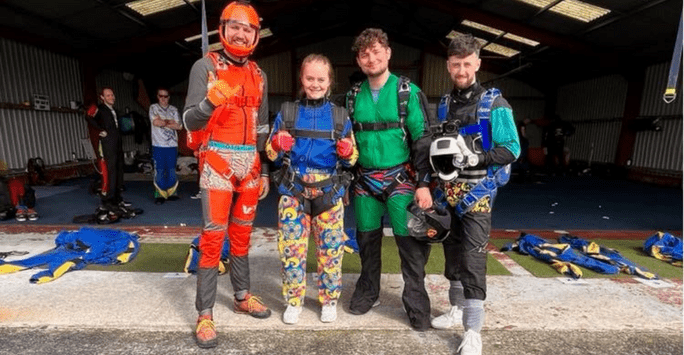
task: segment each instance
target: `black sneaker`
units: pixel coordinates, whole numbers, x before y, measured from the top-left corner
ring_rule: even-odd
[[[18,207],[15,215],[15,219],[18,221],[22,222],[27,220],[27,213],[28,213],[27,209],[26,209],[22,207]]]
[[[165,199],[161,197],[156,197],[154,203],[157,205],[162,205],[165,201]]]
[[[27,217],[30,221],[34,221],[38,220],[39,216],[37,212],[32,208],[29,208],[27,211]]]
[[[167,198],[167,200],[172,201],[176,201],[180,199],[180,197],[176,195],[172,195]]]
[[[96,214],[97,219],[96,219],[98,224],[108,224],[117,222],[119,220],[119,216],[114,212],[101,207],[97,209]]]
[[[136,213],[134,209],[133,208],[125,207],[119,207],[118,211],[116,211],[120,216],[121,218],[128,219],[132,218],[136,216]]]

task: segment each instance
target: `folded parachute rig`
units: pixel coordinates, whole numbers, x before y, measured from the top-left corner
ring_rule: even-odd
[[[200,252],[199,247],[199,237],[196,237],[191,243],[187,254],[185,263],[184,268],[184,272],[187,273],[195,274],[197,271],[199,263]],[[219,274],[224,274],[227,272],[230,262],[230,243],[227,235],[225,237],[221,253],[219,265]]]
[[[670,263],[676,266],[682,266],[682,259],[684,248],[682,238],[674,236],[668,233],[659,231],[654,235],[648,238],[644,243],[644,251],[648,254],[656,258]]]
[[[5,274],[47,265],[47,269],[36,273],[30,278],[30,282],[39,284],[53,281],[69,271],[82,269],[90,264],[111,265],[128,263],[136,257],[139,251],[138,235],[117,230],[105,229],[82,228],[77,231],[63,231],[59,233],[55,240],[56,247],[44,253],[23,259],[10,261],[0,260],[0,274]]]
[[[583,239],[579,237],[567,234],[563,235],[558,238],[559,242],[570,244],[572,248],[578,251],[584,255],[601,262],[607,263],[618,267],[621,272],[631,275],[635,275],[645,279],[658,279],[657,275],[648,271],[646,268],[638,265],[625,257],[617,250],[603,246],[601,246],[594,242]]]
[[[520,237],[514,242],[504,246],[501,251],[515,250],[524,255],[531,255],[540,260],[546,261],[561,274],[577,279],[583,276],[580,266],[601,274],[617,274],[622,271],[628,274],[635,275],[647,279],[657,279],[658,276],[639,266],[623,256],[616,250],[602,246],[575,236],[567,235],[560,236],[557,243],[552,243],[536,235],[521,233]]]

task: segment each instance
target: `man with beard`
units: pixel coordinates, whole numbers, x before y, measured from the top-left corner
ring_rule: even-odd
[[[482,355],[482,345],[480,332],[484,323],[484,301],[486,297],[486,267],[487,253],[485,248],[489,240],[492,206],[498,188],[507,182],[510,175],[510,166],[520,154],[520,145],[511,107],[497,89],[485,89],[475,79],[481,63],[479,56],[480,44],[472,35],[462,35],[453,39],[448,48],[447,68],[454,85],[453,90],[442,98],[438,110],[438,116],[442,124],[442,137],[436,139],[431,147],[430,160],[437,173],[452,214],[451,233],[443,243],[445,258],[445,276],[450,280],[449,299],[452,306],[448,312],[432,320],[433,328],[444,329],[463,323],[465,333],[458,350],[461,355]],[[446,151],[446,155],[436,156],[439,151]],[[437,160],[445,156],[447,160]]]
[[[256,211],[257,200],[267,196],[269,180],[267,168],[262,169],[260,155],[263,151],[263,144],[268,134],[268,106],[266,101],[265,76],[255,62],[248,60],[259,40],[260,20],[254,8],[245,2],[236,1],[229,4],[222,12],[219,29],[223,50],[212,52],[195,63],[191,70],[183,120],[190,136],[189,147],[199,151],[199,160],[202,164],[200,182],[204,225],[199,240],[200,257],[197,274],[196,308],[199,313],[196,330],[197,345],[204,348],[214,347],[218,345],[212,310],[216,300],[218,268],[226,231],[230,242],[230,278],[234,293],[234,312],[248,314],[257,318],[268,318],[271,312],[258,297],[250,293],[250,278],[248,256],[252,226]]]
[[[388,212],[400,257],[404,286],[402,300],[412,328],[422,331],[430,327],[430,305],[424,282],[425,273],[424,269],[429,253],[429,246],[410,237],[407,228],[407,206],[415,199],[421,208],[432,207],[432,198],[429,191],[430,171],[428,156],[430,140],[426,97],[416,85],[391,73],[388,68],[391,52],[387,36],[382,30],[370,28],[363,31],[355,40],[352,49],[356,54],[357,63],[367,79],[353,87],[347,97],[347,107],[353,122],[359,150],[357,181],[354,193],[354,204],[362,269],[350,302],[350,312],[354,314],[365,314],[375,305],[379,298],[381,267],[381,248],[383,235],[382,216]]]

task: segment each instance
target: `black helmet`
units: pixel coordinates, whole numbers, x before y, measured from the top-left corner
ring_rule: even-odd
[[[408,216],[408,227],[409,235],[417,240],[432,243],[438,243],[443,241],[449,236],[451,225],[451,216],[447,210],[441,206],[435,205],[426,210],[420,208],[414,200],[407,206]]]

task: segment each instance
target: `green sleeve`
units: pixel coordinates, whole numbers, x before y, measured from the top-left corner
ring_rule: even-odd
[[[408,104],[408,112],[406,120],[406,125],[413,141],[416,141],[420,139],[426,131],[426,120],[425,116],[426,112],[426,108],[421,105],[418,93],[422,90],[412,83],[411,84],[411,92]]]

